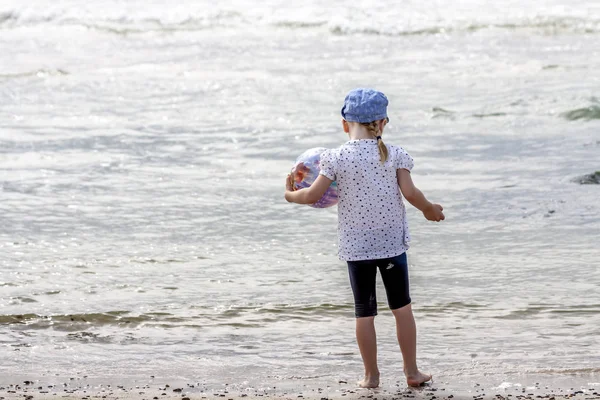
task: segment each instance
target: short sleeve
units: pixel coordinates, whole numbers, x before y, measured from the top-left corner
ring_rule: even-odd
[[[394,167],[397,169],[405,169],[411,171],[414,166],[414,161],[412,157],[401,147],[394,147]]]
[[[334,155],[331,150],[327,150],[320,154],[320,166],[319,164],[320,171],[320,175],[323,175],[332,181],[336,181],[336,160]]]

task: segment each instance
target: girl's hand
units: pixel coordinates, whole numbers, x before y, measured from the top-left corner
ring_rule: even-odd
[[[295,190],[292,183],[293,182],[291,174],[288,174],[286,180],[286,190],[289,191],[293,191]]]
[[[300,204],[313,204],[323,197],[324,194],[331,185],[333,181],[323,175],[319,175],[310,187],[295,189],[293,185],[293,179],[291,175],[288,175],[286,182],[286,186],[285,199],[289,202]]]
[[[438,222],[445,219],[445,217],[442,211],[443,211],[443,207],[441,205],[437,204],[431,204],[430,206],[426,208],[423,212],[424,215],[427,220],[432,221]]]

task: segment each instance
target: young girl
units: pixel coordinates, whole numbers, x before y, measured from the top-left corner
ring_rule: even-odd
[[[374,321],[377,311],[375,280],[378,267],[381,273],[387,296],[389,306],[396,320],[397,337],[403,357],[405,377],[409,386],[419,386],[433,378],[418,369],[416,361],[416,328],[411,307],[406,253],[410,240],[403,197],[424,214],[425,218],[431,221],[439,221],[445,218],[440,205],[430,203],[412,181],[410,173],[414,161],[402,147],[383,144],[382,135],[388,122],[387,111],[388,100],[383,93],[370,89],[354,89],[346,96],[342,110],[342,125],[350,140],[338,148],[326,151],[321,155],[320,175],[309,188],[294,191],[288,174],[285,196],[287,201],[302,204],[312,204],[319,200],[333,181],[337,181],[339,199],[338,208],[338,226],[339,258],[347,262],[355,303],[356,335],[365,370],[365,378],[357,383],[362,387],[374,388],[379,385],[376,336]]]

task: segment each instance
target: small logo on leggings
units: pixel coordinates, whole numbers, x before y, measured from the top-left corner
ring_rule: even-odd
[[[394,264],[393,263],[389,263],[386,269],[388,270],[394,267]]]

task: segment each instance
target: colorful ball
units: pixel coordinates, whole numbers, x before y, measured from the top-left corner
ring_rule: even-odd
[[[310,187],[320,174],[320,156],[327,148],[313,148],[306,151],[299,156],[291,172],[292,185],[295,190]],[[310,204],[311,207],[318,208],[324,208],[333,206],[338,203],[338,195],[337,184],[334,180],[320,200],[313,204]]]

